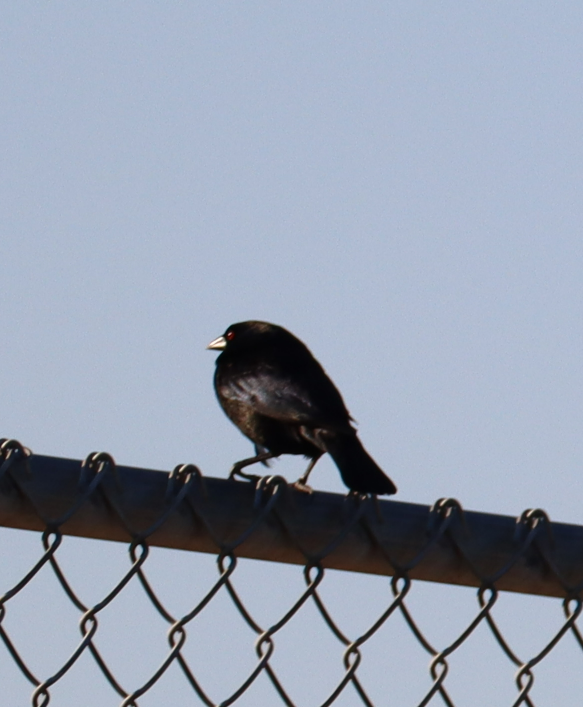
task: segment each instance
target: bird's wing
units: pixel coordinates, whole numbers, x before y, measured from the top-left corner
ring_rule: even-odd
[[[252,407],[258,414],[285,422],[294,422],[315,427],[346,429],[350,427],[350,418],[339,393],[326,375],[319,375],[317,381],[310,380],[310,376],[298,376],[296,371],[293,376],[288,376],[280,369],[265,367],[260,370],[242,372],[230,380],[226,386],[221,386],[221,393],[226,397]]]

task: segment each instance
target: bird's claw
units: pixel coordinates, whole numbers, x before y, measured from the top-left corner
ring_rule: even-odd
[[[237,480],[237,476],[244,480],[255,483],[259,481],[261,477],[257,475],[248,474],[244,472],[239,468],[235,465],[231,470],[228,479],[231,480]]]
[[[290,485],[295,489],[301,492],[311,494],[314,492],[314,489],[310,486],[303,482],[301,478],[297,481]]]
[[[345,497],[347,499],[353,499],[358,503],[363,502],[367,500],[372,497],[372,498],[376,498],[376,495],[358,491],[352,489],[348,491]]]

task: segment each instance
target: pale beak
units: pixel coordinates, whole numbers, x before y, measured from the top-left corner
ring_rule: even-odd
[[[226,338],[224,336],[220,336],[212,341],[206,346],[207,350],[223,350],[226,348],[227,342]]]

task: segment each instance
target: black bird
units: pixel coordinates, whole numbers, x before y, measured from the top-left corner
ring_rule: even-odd
[[[339,392],[322,367],[303,343],[286,329],[266,322],[248,321],[231,325],[224,334],[211,342],[206,348],[223,352],[217,357],[214,384],[218,399],[227,416],[255,445],[256,456],[237,462],[232,468],[231,477],[236,475],[253,478],[240,470],[246,466],[285,454],[302,454],[311,459],[306,471],[296,485],[305,488],[308,477],[317,460],[327,451],[334,459],[345,485],[353,492],[376,494],[395,494],[396,487],[364,449],[351,423],[351,418]]]

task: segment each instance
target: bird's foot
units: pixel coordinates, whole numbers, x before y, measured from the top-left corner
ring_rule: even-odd
[[[237,480],[237,477],[250,482],[257,483],[261,477],[257,475],[249,474],[244,472],[236,465],[234,465],[231,470],[229,476],[229,480]]]
[[[290,485],[295,489],[301,492],[311,494],[315,491],[313,488],[305,483],[301,478],[297,481]]]
[[[372,494],[365,493],[353,490],[349,490],[345,498],[348,499],[353,499],[358,502],[363,502],[369,498],[370,498]]]

